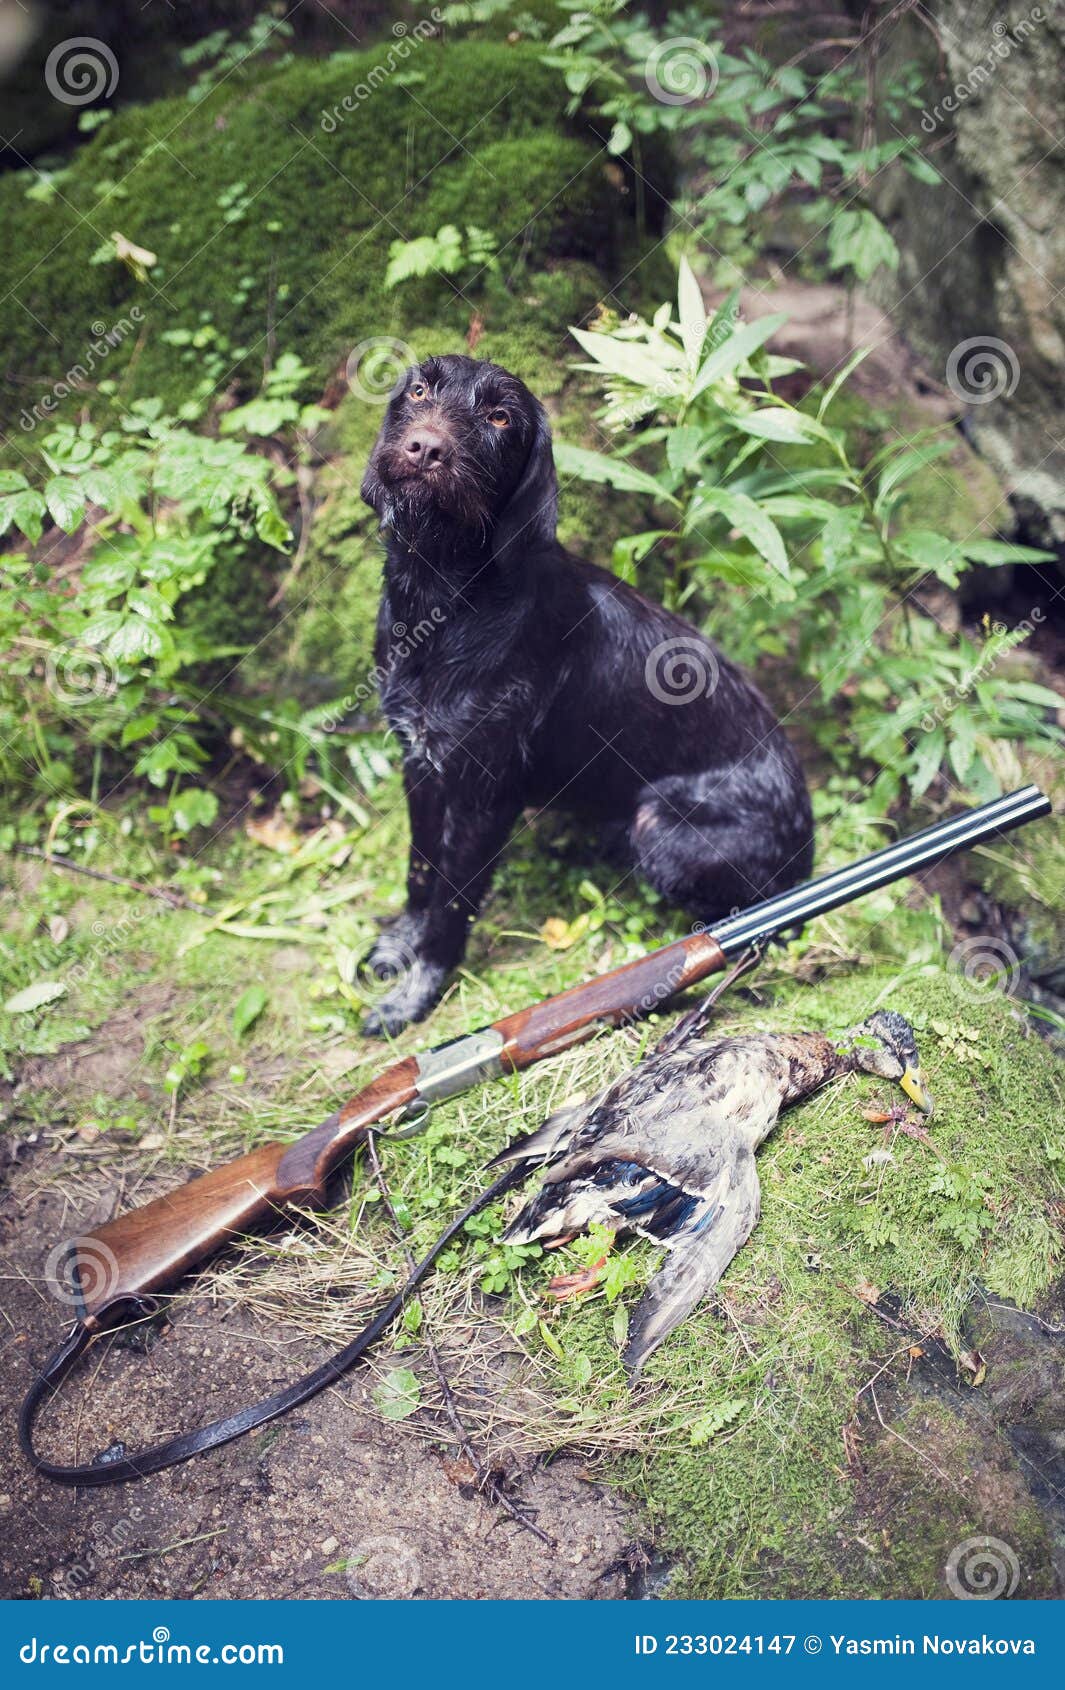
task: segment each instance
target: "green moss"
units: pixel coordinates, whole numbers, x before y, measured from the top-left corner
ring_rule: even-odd
[[[80,360],[90,342],[139,305],[145,320],[94,372],[120,382],[120,398],[158,392],[171,408],[205,399],[219,383],[256,384],[268,346],[294,346],[323,374],[344,350],[376,334],[409,334],[409,325],[434,321],[465,330],[471,308],[442,284],[426,285],[403,297],[382,291],[389,243],[435,230],[447,220],[483,222],[499,236],[511,285],[532,264],[614,258],[631,241],[628,202],[603,176],[594,141],[566,123],[566,87],[529,43],[424,42],[397,73],[369,82],[386,49],[244,70],[231,76],[197,106],[176,98],[122,111],[76,154],[47,205],[25,199],[28,177],[18,172],[0,181],[0,205],[9,234],[8,300],[0,309],[6,368],[27,408]],[[137,283],[115,259],[92,262],[114,229],[158,256],[146,282]],[[174,333],[199,335],[200,345],[175,346]]]
[[[884,1433],[862,1388],[881,1368],[880,1406],[886,1421],[914,1443],[906,1338],[938,1327],[958,1347],[966,1307],[982,1284],[1002,1295],[1033,1299],[1049,1287],[1058,1255],[1043,1218],[1061,1185],[1043,1147],[1061,1108],[1061,1071],[1047,1047],[1026,1032],[1007,1000],[993,995],[975,1003],[951,975],[930,968],[906,977],[851,973],[817,989],[789,988],[759,1010],[729,1016],[727,1024],[844,1028],[882,1001],[911,1018],[937,1104],[932,1137],[947,1161],[980,1182],[985,1194],[981,1235],[968,1249],[944,1229],[944,1204],[933,1195],[938,1158],[924,1146],[897,1136],[891,1164],[867,1173],[862,1158],[883,1142],[880,1129],[863,1120],[859,1105],[885,1099],[888,1087],[863,1079],[820,1094],[786,1116],[760,1159],[763,1205],[761,1224],[725,1279],[717,1306],[699,1310],[653,1359],[647,1374],[673,1382],[690,1372],[705,1382],[705,1407],[736,1399],[745,1405],[736,1424],[705,1448],[674,1447],[624,1464],[624,1478],[643,1498],[660,1552],[676,1561],[675,1592],[691,1596],[942,1596],[943,1551],[978,1529],[1046,1542],[1008,1448],[991,1427],[994,1461],[1013,1476],[1013,1535],[973,1511],[970,1499],[941,1509],[936,1467],[959,1470],[930,1433],[916,1461],[924,1490],[934,1489],[937,1505],[916,1513],[885,1507],[871,1472],[862,1480],[868,1438],[882,1440],[877,1470],[902,1461],[897,1438]],[[842,1432],[857,1412],[860,1429],[854,1466],[847,1466]],[[856,1294],[872,1285],[888,1300],[883,1324]],[[947,1408],[955,1446],[976,1436]],[[942,1531],[928,1527],[938,1509]]]

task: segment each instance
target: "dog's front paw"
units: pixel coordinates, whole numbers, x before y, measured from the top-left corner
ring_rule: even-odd
[[[421,919],[405,911],[384,929],[359,964],[360,975],[386,981],[394,979],[409,971],[418,961],[418,942],[422,924]]]
[[[447,976],[445,968],[415,959],[402,969],[391,972],[385,977],[396,981],[391,990],[373,1005],[363,1024],[363,1032],[369,1036],[395,1035],[407,1025],[424,1018],[440,999]]]

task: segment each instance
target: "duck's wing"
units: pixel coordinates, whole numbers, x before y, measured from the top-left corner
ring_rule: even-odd
[[[667,1242],[705,1203],[705,1199],[643,1165],[621,1155],[593,1160],[586,1158],[576,1165],[567,1162],[556,1177],[550,1176],[508,1227],[504,1237],[508,1243],[531,1243],[539,1239],[556,1240],[598,1224],[618,1229],[630,1228],[658,1243]]]
[[[651,1281],[634,1312],[622,1361],[632,1380],[637,1377],[650,1355],[718,1282],[740,1248],[750,1236],[760,1213],[760,1188],[754,1154],[741,1152],[735,1161],[727,1185],[723,1179],[720,1196],[708,1195],[675,1234],[666,1262]]]

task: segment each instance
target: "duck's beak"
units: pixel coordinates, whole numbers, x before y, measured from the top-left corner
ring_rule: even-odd
[[[929,1116],[933,1113],[933,1100],[926,1087],[919,1067],[908,1064],[899,1082],[902,1089],[924,1115]]]

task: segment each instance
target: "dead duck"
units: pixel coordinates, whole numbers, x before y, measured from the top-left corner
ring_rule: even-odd
[[[761,1207],[755,1154],[783,1110],[838,1076],[859,1071],[897,1082],[925,1115],[932,1106],[921,1076],[914,1032],[902,1014],[880,1009],[836,1040],[817,1032],[704,1038],[705,1017],[698,1008],[677,1024],[648,1057],[590,1101],[561,1110],[534,1133],[512,1143],[495,1161],[549,1167],[541,1189],[524,1207],[503,1235],[509,1243],[562,1243],[595,1223],[638,1233],[667,1249],[669,1258],[650,1283],[634,1313],[622,1362],[635,1379],[650,1355],[718,1281],[753,1230]]]

